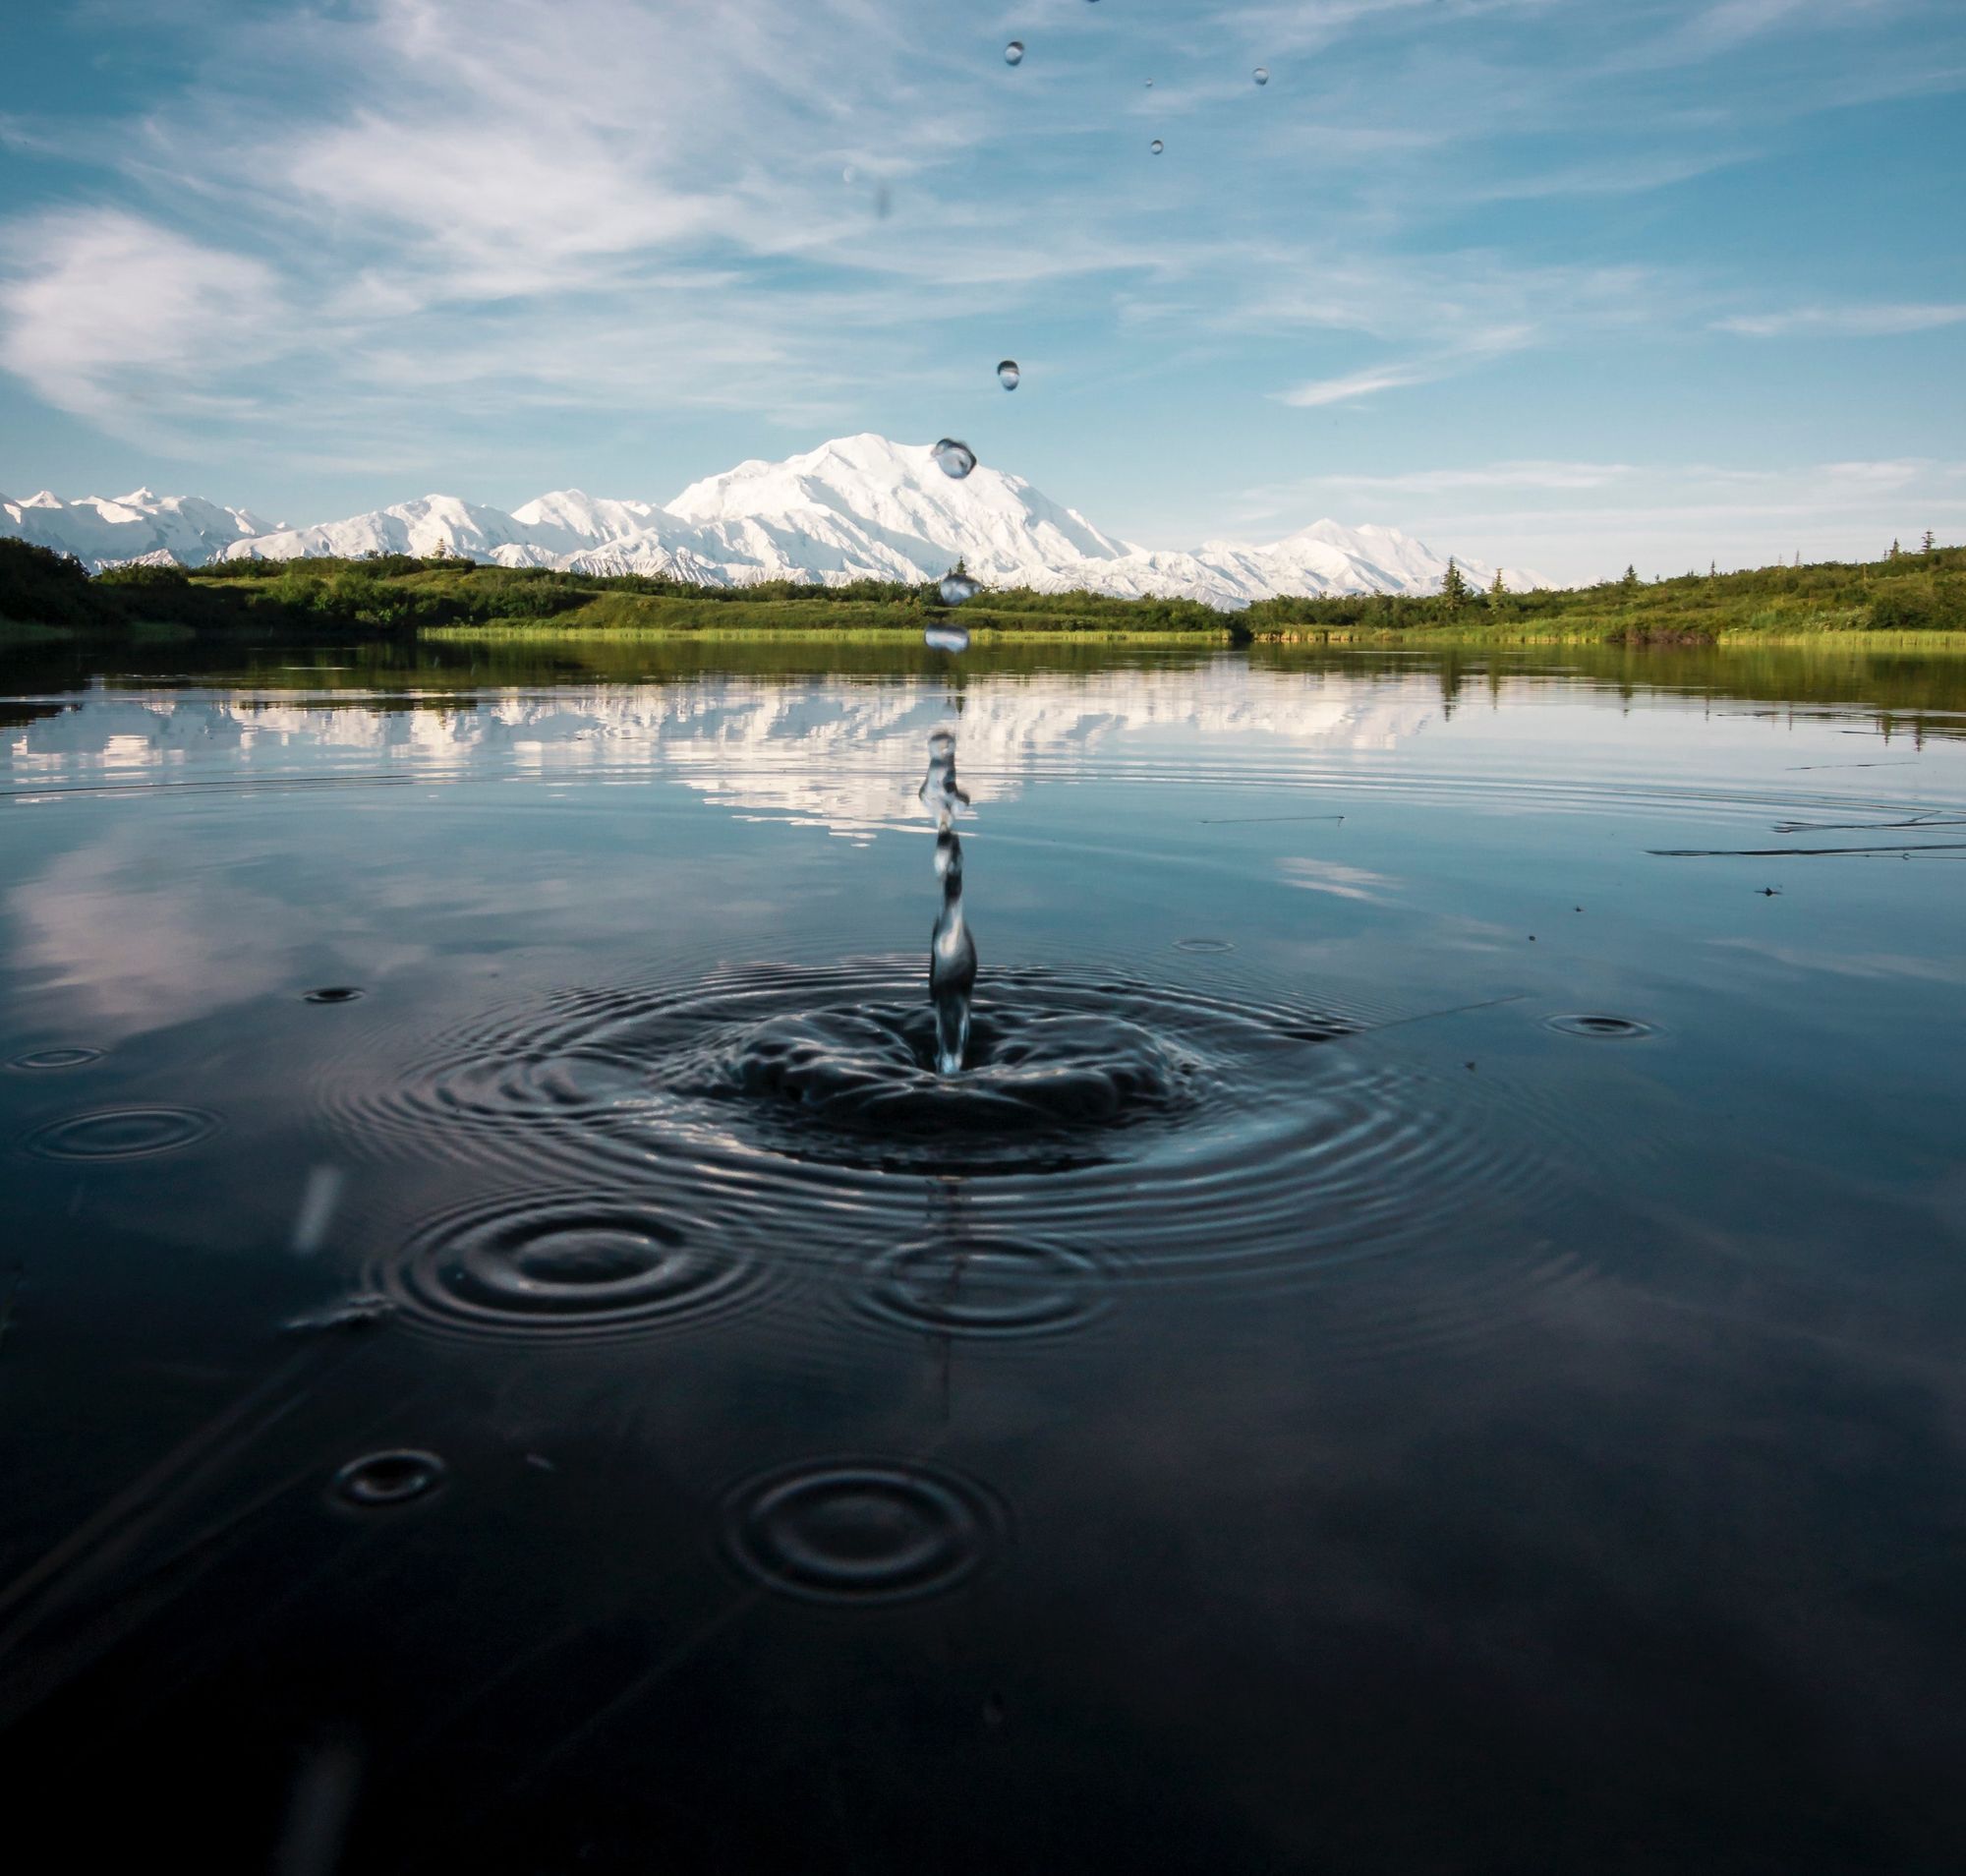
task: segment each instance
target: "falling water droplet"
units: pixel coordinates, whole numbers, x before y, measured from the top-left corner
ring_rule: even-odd
[[[1007,64],[1014,67],[1022,61],[1025,49],[1022,41],[1013,39],[1007,44],[1004,50],[1004,56]]]
[[[957,626],[938,626],[927,627],[924,632],[924,642],[931,649],[958,654],[968,650],[970,639],[967,629]]]
[[[960,572],[951,572],[939,581],[939,593],[944,605],[954,606],[959,605],[974,597],[980,588],[977,582]]]
[[[1014,390],[1018,385],[1021,375],[1019,366],[1013,359],[1004,359],[997,368],[997,375],[1003,387],[1008,390]]]
[[[974,453],[963,441],[944,437],[933,445],[931,453],[946,475],[954,479],[965,479],[976,466],[977,459]]]
[[[1269,73],[1267,67],[1259,66],[1254,69],[1253,75],[1254,83],[1259,87],[1268,85]]]
[[[1150,153],[1157,154],[1162,153],[1164,147],[1162,140],[1156,139],[1150,143]]]

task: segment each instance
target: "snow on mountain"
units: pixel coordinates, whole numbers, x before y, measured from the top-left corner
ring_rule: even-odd
[[[1274,596],[1437,591],[1446,570],[1446,558],[1397,530],[1321,521],[1266,546],[1212,541],[1190,551],[1144,550],[1102,531],[1018,477],[984,464],[955,481],[942,472],[927,445],[896,443],[873,434],[833,440],[781,462],[754,460],[691,485],[666,504],[598,498],[576,490],[554,491],[508,512],[437,494],[343,520],[271,532],[242,512],[184,498],[160,500],[145,490],[119,503],[1,502],[1,529],[78,554],[93,566],[163,551],[188,563],[216,558],[451,553],[503,565],[535,565],[591,573],[658,574],[702,584],[751,584],[765,579],[836,584],[862,578],[921,582],[943,574],[958,557],[985,584],[1025,585],[1050,593],[1081,589],[1129,597],[1190,598],[1226,610]],[[1472,583],[1487,584],[1494,570],[1468,558],[1459,562]],[[1536,584],[1532,575],[1504,571],[1505,584],[1518,589]],[[118,532],[151,516],[152,539]]]
[[[258,534],[229,544],[214,557],[284,559],[326,557],[358,557],[372,554],[453,555],[489,561],[500,548],[529,548],[526,531],[511,514],[447,496],[432,495],[344,520]],[[523,564],[549,564],[548,556],[519,560]]]
[[[246,510],[226,508],[195,497],[159,497],[145,488],[116,498],[89,497],[66,503],[46,490],[20,501],[0,495],[0,531],[77,557],[93,571],[130,561],[167,557],[189,565],[204,562],[235,540],[264,535],[271,524]]]

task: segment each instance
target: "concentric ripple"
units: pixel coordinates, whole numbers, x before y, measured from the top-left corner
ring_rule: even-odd
[[[1547,1019],[1545,1026],[1563,1033],[1593,1039],[1635,1039],[1655,1033],[1653,1026],[1633,1019],[1603,1014],[1556,1015]]]
[[[81,1067],[101,1059],[103,1050],[86,1046],[68,1046],[32,1051],[11,1059],[8,1066],[26,1071],[50,1071]]]
[[[414,1319],[441,1331],[474,1336],[607,1339],[632,1335],[740,1308],[762,1293],[768,1273],[756,1259],[700,1219],[668,1214],[632,1196],[583,1193],[518,1195],[446,1215],[430,1224],[403,1252],[371,1269],[371,1281]]]
[[[28,1149],[44,1156],[63,1159],[125,1159],[149,1156],[183,1148],[209,1137],[221,1124],[216,1116],[197,1109],[162,1106],[144,1106],[101,1110],[71,1116],[44,1126],[27,1138]]]
[[[1096,1260],[1067,1246],[1014,1238],[955,1238],[908,1243],[877,1256],[866,1268],[855,1301],[862,1313],[897,1327],[968,1336],[997,1337],[1044,1336],[1076,1329],[1109,1307],[1108,1272]]]
[[[788,1467],[737,1487],[725,1502],[724,1533],[727,1552],[740,1570],[771,1590],[807,1600],[857,1605],[892,1603],[949,1592],[974,1576],[1002,1546],[1006,1524],[1000,1504],[985,1487],[954,1472],[910,1460],[854,1460]]]
[[[933,1030],[919,957],[717,969],[688,982],[573,992],[488,1012],[406,1070],[381,1074],[351,1052],[324,1079],[349,1146],[492,1168],[534,1191],[615,1194],[641,1217],[700,1224],[675,1257],[716,1252],[780,1274],[797,1265],[846,1275],[872,1314],[954,1332],[1035,1333],[1075,1320],[1103,1290],[1147,1280],[1295,1280],[1342,1263],[1396,1254],[1435,1258],[1491,1222],[1504,1240],[1552,1176],[1504,1076],[1435,1075],[1414,1065],[1412,1010],[1345,1011],[1223,958],[1207,959],[1207,987],[1105,968],[987,970],[978,981],[969,1069],[947,1078],[925,1065]],[[554,1309],[537,1312],[456,1244],[511,1229],[501,1212],[418,1232],[410,1250],[369,1280],[432,1320],[536,1327],[587,1319],[556,1282]],[[985,1250],[951,1320],[938,1288],[977,1244]],[[962,1202],[946,1230],[925,1215],[924,1195],[959,1188]],[[1524,1252],[1516,1267],[1526,1287],[1540,1281],[1540,1266]],[[388,1035],[356,1038],[362,1051],[390,1046]],[[611,1280],[581,1293],[598,1301],[614,1294]],[[524,1234],[542,1224],[517,1199]],[[1506,1310],[1505,1284],[1481,1291]]]

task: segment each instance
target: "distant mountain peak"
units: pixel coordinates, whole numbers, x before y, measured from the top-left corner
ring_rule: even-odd
[[[689,485],[665,505],[555,489],[509,512],[437,492],[339,521],[280,528],[196,498],[161,498],[145,488],[111,502],[95,497],[67,504],[47,492],[21,502],[0,499],[0,527],[101,566],[163,554],[191,565],[212,558],[451,553],[486,561],[608,573],[651,572],[706,585],[784,579],[830,584],[863,578],[920,583],[938,577],[958,559],[984,584],[1194,599],[1227,610],[1275,595],[1434,591],[1445,574],[1446,559],[1394,528],[1320,520],[1265,546],[1214,540],[1193,551],[1149,551],[1113,537],[1015,475],[984,463],[960,480],[945,474],[928,443],[907,443],[864,431],[779,460],[753,458]],[[1468,578],[1486,583],[1493,570],[1461,557]],[[1504,574],[1512,587],[1535,583],[1524,574]]]

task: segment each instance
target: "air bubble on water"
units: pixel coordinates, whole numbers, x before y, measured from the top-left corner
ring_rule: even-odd
[[[1008,64],[1014,67],[1022,61],[1025,49],[1022,41],[1013,39],[1007,44],[1004,50],[1004,58]]]
[[[1157,154],[1162,153],[1164,147],[1162,140],[1156,139],[1150,143],[1150,153]]]
[[[980,589],[979,583],[959,571],[952,571],[941,579],[938,590],[944,604],[950,606],[959,605],[974,597]]]
[[[1269,73],[1267,67],[1259,66],[1254,69],[1253,76],[1254,83],[1259,87],[1266,86],[1269,79]]]
[[[1013,359],[1004,359],[997,368],[997,375],[1001,383],[1006,390],[1014,390],[1020,381],[1020,368]]]
[[[931,454],[945,474],[954,479],[965,479],[977,465],[977,457],[965,442],[944,437],[933,445]]]

